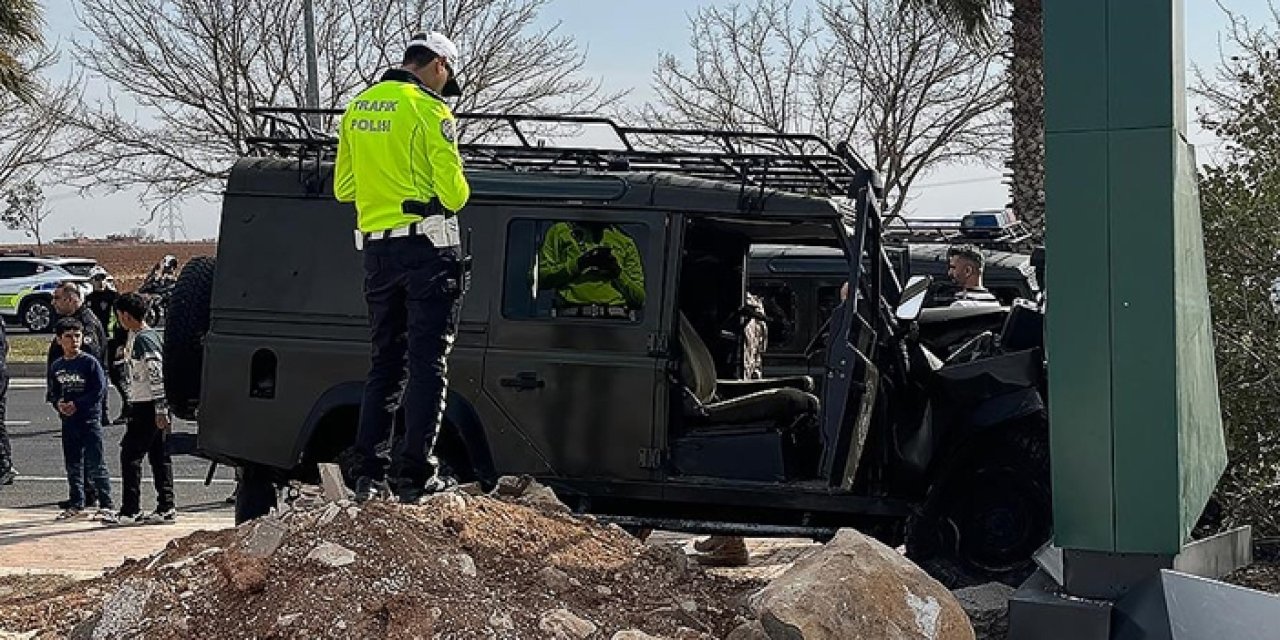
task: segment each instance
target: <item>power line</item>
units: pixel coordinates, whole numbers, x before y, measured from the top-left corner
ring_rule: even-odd
[[[1003,181],[1005,176],[987,176],[989,177],[974,178],[915,185],[911,187],[912,190],[937,187],[955,186],[969,184],[998,181]]]

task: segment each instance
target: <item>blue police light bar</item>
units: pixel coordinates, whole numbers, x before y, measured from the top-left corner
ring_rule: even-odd
[[[976,211],[963,216],[961,223],[961,231],[964,235],[974,237],[991,237],[1002,233],[1014,223],[1010,218],[1009,212],[1005,210],[988,210],[986,211]]]

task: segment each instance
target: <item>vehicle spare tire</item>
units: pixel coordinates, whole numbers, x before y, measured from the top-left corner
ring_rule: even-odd
[[[200,394],[204,339],[210,325],[210,308],[216,261],[215,257],[203,256],[191,259],[181,271],[170,296],[164,333],[164,375],[166,399],[174,415],[185,420],[195,420]]]

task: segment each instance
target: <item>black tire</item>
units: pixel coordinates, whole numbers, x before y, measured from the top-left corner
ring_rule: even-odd
[[[18,319],[26,329],[32,333],[45,333],[51,331],[56,317],[56,313],[50,300],[42,298],[35,298],[24,303],[19,314]]]
[[[210,308],[216,263],[216,257],[203,256],[191,259],[182,270],[173,289],[165,315],[164,374],[166,398],[173,413],[184,420],[195,420],[200,396],[204,340],[210,325]]]
[[[1047,434],[1042,423],[1020,425],[973,449],[947,471],[931,491],[922,512],[908,519],[906,536],[907,556],[951,590],[995,581],[1017,587],[1035,570],[1032,554],[1052,535],[1052,513]]]
[[[235,521],[237,525],[271,513],[271,509],[277,506],[277,493],[273,475],[267,467],[254,464],[245,464],[241,469],[236,493],[235,508]]]

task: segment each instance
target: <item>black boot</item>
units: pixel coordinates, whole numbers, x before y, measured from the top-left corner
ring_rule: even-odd
[[[362,476],[356,479],[355,500],[358,503],[364,503],[376,497],[382,499],[390,498],[391,490],[386,480],[376,480],[367,476]]]

